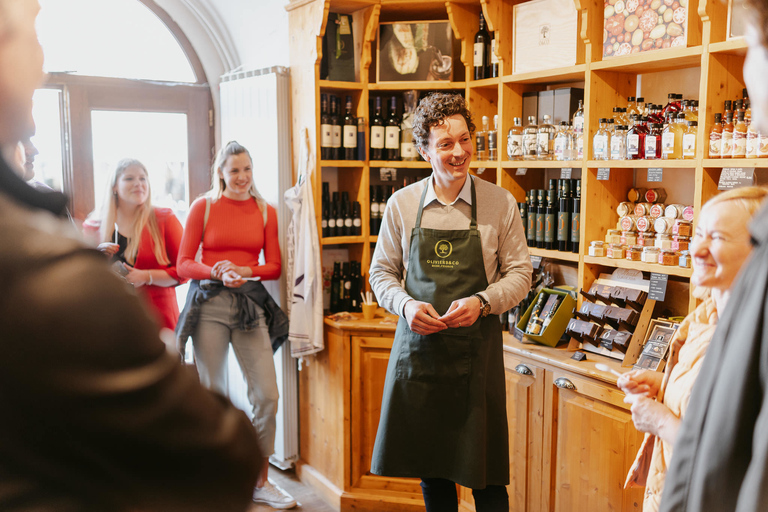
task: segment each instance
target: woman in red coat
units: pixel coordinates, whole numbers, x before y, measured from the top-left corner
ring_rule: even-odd
[[[150,186],[146,167],[136,159],[123,159],[117,165],[109,181],[108,195],[105,199],[100,213],[93,211],[83,225],[84,232],[98,241],[98,248],[115,262],[115,267],[145,298],[151,306],[161,327],[174,330],[179,316],[179,311],[174,287],[181,282],[176,271],[176,262],[183,231],[181,224],[170,209],[152,207]]]

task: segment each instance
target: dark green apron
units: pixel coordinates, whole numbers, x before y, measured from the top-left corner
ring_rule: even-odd
[[[382,401],[380,421],[373,452],[371,470],[374,474],[399,477],[444,478],[469,488],[481,489],[489,485],[507,485],[509,480],[508,436],[501,326],[497,314],[476,320],[474,325],[448,329],[425,337],[411,331],[404,317],[399,320],[388,366]],[[420,227],[427,186],[422,195],[415,225],[411,234],[409,264],[404,288],[414,299],[432,304],[440,316],[446,312],[453,301],[484,290],[488,285],[477,223],[475,187],[472,181],[471,223],[468,230],[435,230]]]

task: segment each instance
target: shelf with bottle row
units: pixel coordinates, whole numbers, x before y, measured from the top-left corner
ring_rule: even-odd
[[[725,158],[715,159],[705,158],[702,161],[702,167],[715,168],[746,167],[751,168],[768,167],[768,158]]]
[[[488,88],[497,88],[500,81],[500,77],[492,77],[479,80],[471,80],[467,82],[467,86],[471,89]]]
[[[700,45],[686,48],[670,48],[638,53],[616,57],[610,57],[600,61],[591,63],[589,68],[593,71],[616,71],[626,73],[646,73],[696,67],[701,66],[701,58],[704,48]]]
[[[590,160],[585,164],[589,168],[630,168],[637,169],[660,168],[666,169],[693,168],[697,168],[697,161],[693,159],[655,160],[649,160],[642,159],[638,160]]]
[[[583,167],[584,161],[580,160],[560,161],[554,160],[505,160],[501,162],[501,167],[507,169],[519,169],[523,168],[538,169],[560,169],[567,168],[580,169]]]
[[[580,259],[580,254],[571,252],[554,250],[543,249],[534,247],[528,247],[529,254],[532,256],[536,256],[553,260],[574,262],[578,263]]]
[[[395,82],[373,83],[368,84],[368,91],[382,91],[427,90],[464,90],[466,86],[465,82],[451,82],[429,81],[409,82]]]
[[[360,168],[364,166],[366,162],[359,160],[320,160],[320,167],[332,167],[355,168]]]
[[[416,161],[406,161],[398,160],[394,161],[380,160],[371,160],[369,163],[369,167],[374,168],[390,167],[391,168],[409,168],[418,169],[431,168],[430,163],[422,160]]]
[[[565,83],[584,80],[587,68],[585,64],[580,64],[576,65],[533,72],[513,74],[501,77],[500,82],[506,84],[552,84]]]
[[[321,89],[338,90],[358,91],[362,91],[365,87],[364,83],[358,82],[337,81],[329,80],[319,80],[318,84]]]
[[[584,255],[584,264],[593,264],[615,268],[621,268],[637,270],[645,272],[651,272],[682,277],[685,278],[690,278],[692,274],[692,269],[676,266],[670,266],[651,263],[631,261],[624,259],[615,259],[603,257]]]

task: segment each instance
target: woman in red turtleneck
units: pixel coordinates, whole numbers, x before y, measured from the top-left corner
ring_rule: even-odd
[[[265,503],[277,508],[289,508],[297,504],[293,499],[267,480],[268,458],[274,451],[278,391],[271,343],[264,311],[255,302],[247,300],[248,288],[254,286],[247,279],[275,280],[280,277],[281,267],[276,210],[260,196],[253,181],[252,160],[247,150],[236,142],[229,142],[218,152],[212,171],[212,190],[194,202],[190,210],[179,253],[178,272],[180,276],[193,279],[189,291],[203,301],[192,336],[197,367],[202,384],[225,395],[227,388],[227,354],[230,343],[245,375],[263,462],[263,467],[253,497],[253,501]],[[194,260],[202,240],[202,256],[200,261]],[[259,256],[263,252],[265,264],[259,264]],[[257,322],[243,322],[244,316]]]

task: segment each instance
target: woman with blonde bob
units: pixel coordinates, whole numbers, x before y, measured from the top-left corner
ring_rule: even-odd
[[[174,287],[181,283],[175,267],[183,230],[179,221],[170,209],[153,207],[151,201],[151,190],[146,167],[138,160],[127,158],[119,161],[109,180],[101,211],[93,211],[83,225],[84,233],[96,241],[100,250],[114,261],[128,283],[133,284],[148,301],[156,315],[161,327],[173,330],[179,317],[179,311]]]
[[[659,509],[665,478],[673,453],[673,447],[682,419],[685,415],[693,387],[700,371],[720,314],[724,311],[737,276],[752,252],[748,227],[750,221],[768,195],[768,189],[760,187],[744,187],[722,193],[709,200],[701,210],[691,246],[693,264],[692,285],[697,287],[695,294],[704,298],[703,302],[685,318],[672,339],[665,373],[645,370],[633,370],[619,378],[617,384],[627,395],[625,402],[631,403],[632,418],[636,428],[647,434],[627,478],[627,486],[646,486],[643,512],[655,512]]]
[[[246,148],[235,142],[228,142],[217,154],[212,169],[212,189],[192,204],[181,245],[179,261],[179,274],[191,279],[187,300],[177,328],[177,345],[182,348],[191,334],[198,373],[204,386],[227,395],[227,354],[231,344],[247,382],[248,397],[252,407],[253,424],[258,436],[263,468],[253,494],[253,501],[267,504],[275,508],[290,508],[296,505],[295,500],[267,480],[268,458],[274,451],[278,391],[273,358],[273,342],[287,338],[288,318],[272,299],[260,281],[279,279],[281,272],[281,264],[276,210],[266,202],[258,192],[254,181],[252,160]],[[264,264],[259,262],[263,252]]]

